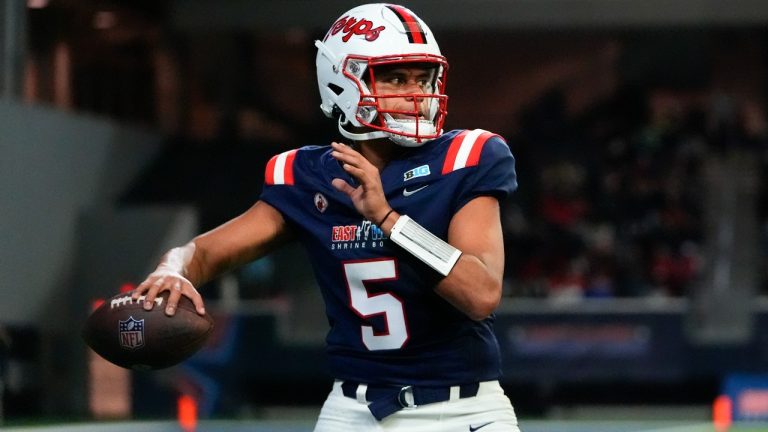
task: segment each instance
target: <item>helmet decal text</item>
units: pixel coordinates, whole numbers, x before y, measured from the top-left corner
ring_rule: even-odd
[[[334,36],[341,32],[343,33],[342,40],[347,43],[353,35],[364,35],[366,41],[375,41],[386,27],[384,26],[380,26],[374,27],[374,23],[370,20],[344,16],[335,22],[325,39],[326,41],[330,36]]]

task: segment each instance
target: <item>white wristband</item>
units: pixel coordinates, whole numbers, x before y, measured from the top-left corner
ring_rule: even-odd
[[[163,270],[171,272],[175,272],[181,274],[186,274],[187,267],[192,260],[196,249],[196,244],[192,241],[182,246],[174,248],[168,251],[162,263],[158,266],[157,270]]]
[[[183,246],[174,248],[167,252],[163,260],[150,275],[160,277],[171,276],[177,277],[186,281],[192,286],[191,282],[184,276],[187,274],[187,268],[193,257],[196,249],[196,246],[194,242],[190,242]]]
[[[395,243],[437,271],[444,276],[447,276],[458,260],[462,252],[433,234],[406,215],[401,215],[392,228],[390,235],[390,239]]]

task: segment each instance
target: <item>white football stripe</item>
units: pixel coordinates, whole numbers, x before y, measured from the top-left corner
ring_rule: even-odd
[[[460,147],[453,165],[453,170],[464,168],[466,166],[467,160],[474,145],[477,139],[480,135],[486,131],[482,129],[474,129],[466,135],[460,146]]]
[[[276,160],[274,171],[274,184],[285,184],[285,177],[284,179],[285,172],[285,166],[287,157],[289,152],[284,152],[279,154]]]

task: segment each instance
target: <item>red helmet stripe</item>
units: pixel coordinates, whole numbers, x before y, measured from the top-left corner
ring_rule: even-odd
[[[404,25],[410,43],[426,44],[426,36],[418,20],[406,9],[397,5],[387,5],[387,7],[395,13]]]
[[[281,153],[272,157],[267,164],[265,172],[265,183],[268,185],[280,185],[278,184],[290,185],[294,185],[293,165],[297,149],[292,150]]]

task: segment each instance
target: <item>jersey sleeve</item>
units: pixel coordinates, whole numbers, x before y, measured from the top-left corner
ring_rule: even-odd
[[[444,175],[462,175],[453,199],[455,212],[471,200],[479,196],[493,196],[500,200],[505,198],[517,189],[517,178],[515,168],[515,160],[505,140],[500,136],[487,131],[477,130],[467,132],[463,140],[460,134],[449,148],[443,170]]]

